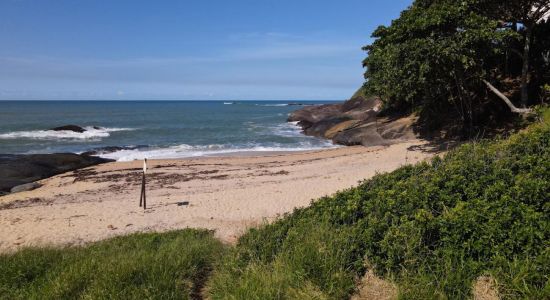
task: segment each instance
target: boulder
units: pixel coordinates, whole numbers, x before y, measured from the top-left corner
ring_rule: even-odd
[[[324,119],[318,122],[314,123],[310,126],[304,130],[305,134],[310,136],[325,137],[326,132],[330,129],[339,124],[351,120],[349,117],[345,116],[336,116],[336,117]]]
[[[0,179],[0,192],[6,193],[6,194],[10,192],[12,187],[23,184],[24,184],[30,181],[28,181],[23,179],[2,178],[1,178]]]
[[[16,186],[11,188],[10,192],[12,193],[16,193],[20,192],[33,190],[40,187],[41,186],[39,183],[35,182],[31,182],[26,184],[18,185]]]
[[[12,155],[0,155],[0,191],[9,192],[13,187],[32,182],[58,174],[107,162],[112,161],[107,159],[102,158],[71,153],[57,153],[55,154]]]
[[[86,129],[76,125],[63,125],[65,126],[55,127],[50,129],[50,130],[55,131],[71,131],[79,133],[82,133],[86,131]]]
[[[387,139],[398,140],[407,140],[414,139],[416,136],[413,130],[413,124],[417,121],[417,117],[405,117],[394,120],[381,119],[378,126],[377,130],[382,138]]]
[[[370,122],[335,134],[332,140],[338,144],[350,146],[358,145],[369,146],[387,145],[392,143],[392,142],[381,137],[377,130],[377,126],[376,122]]]

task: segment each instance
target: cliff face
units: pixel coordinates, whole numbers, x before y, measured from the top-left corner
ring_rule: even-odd
[[[415,118],[411,117],[399,118],[380,117],[379,114],[382,104],[379,98],[375,97],[365,97],[360,90],[349,100],[342,103],[311,106],[295,111],[289,115],[288,121],[293,122],[298,122],[306,135],[321,137],[331,139],[334,143],[344,145],[361,145],[368,146],[385,145],[401,141],[415,138],[412,128]]]

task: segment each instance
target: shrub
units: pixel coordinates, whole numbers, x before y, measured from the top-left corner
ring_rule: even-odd
[[[319,200],[307,208],[299,209],[274,223],[250,231],[242,237],[221,268],[216,271],[210,283],[210,294],[214,299],[267,298],[275,299],[296,298],[319,298],[344,299],[354,291],[353,283],[368,268],[387,278],[392,278],[398,284],[401,297],[418,299],[440,297],[461,299],[470,297],[470,290],[475,279],[481,275],[490,274],[497,280],[502,297],[549,298],[550,294],[549,268],[550,258],[550,124],[547,117],[545,121],[505,140],[483,141],[464,145],[428,163],[406,166],[387,174],[380,174],[356,187]]]

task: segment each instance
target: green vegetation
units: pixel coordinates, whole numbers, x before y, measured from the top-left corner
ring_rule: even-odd
[[[127,299],[155,298],[159,299],[198,298],[204,291],[213,299],[346,299],[354,292],[357,280],[368,270],[396,283],[401,299],[471,298],[471,287],[479,276],[488,275],[496,280],[499,293],[503,298],[550,299],[550,109],[542,109],[540,114],[542,121],[506,139],[474,142],[459,147],[440,158],[375,176],[355,187],[315,201],[310,207],[299,209],[275,222],[247,232],[234,247],[225,247],[207,231],[187,230],[156,234],[136,234],[78,247],[59,249],[25,249],[13,254],[0,255],[0,297],[8,299]],[[417,110],[423,119],[438,120],[437,116],[455,112],[469,130],[515,108],[513,103],[507,107],[498,98],[509,98],[519,106],[531,106],[550,96],[550,22],[540,21],[540,16],[550,10],[548,0],[462,0],[416,0],[391,26],[378,28],[373,35],[375,42],[365,48],[369,54],[364,62],[367,82],[354,96],[364,94],[379,95],[387,108]]]
[[[354,99],[360,97],[364,97],[366,95],[366,91],[364,86],[361,87],[354,93],[350,99]]]
[[[196,230],[183,230],[164,233],[135,234],[99,242],[86,247],[71,247],[63,249],[25,249],[15,253],[0,256],[0,298],[5,299],[76,299],[80,298],[93,299],[188,299],[197,294],[217,258],[222,255],[224,248],[209,232]]]
[[[345,299],[354,292],[357,280],[368,268],[383,277],[396,283],[402,298],[421,299],[441,298],[462,299],[470,297],[472,284],[480,275],[489,275],[496,280],[500,295],[505,298],[549,299],[550,292],[550,109],[540,110],[541,121],[506,139],[466,144],[439,158],[412,166],[405,166],[391,173],[381,174],[363,182],[358,186],[318,200],[309,207],[300,209],[271,224],[249,230],[234,247],[224,247],[208,231],[186,230],[165,233],[137,234],[96,243],[89,246],[60,249],[25,249],[15,253],[0,255],[0,297],[8,299],[68,299],[79,298],[108,299],[151,298],[162,299],[193,298],[208,292],[212,299]]]
[[[509,118],[511,110],[515,111],[514,107],[507,107],[501,96],[508,97],[520,107],[538,104],[544,85],[550,83],[550,22],[542,20],[542,16],[550,10],[550,5],[547,0],[466,0],[462,1],[448,0],[417,0],[388,26],[381,26],[373,33],[374,43],[364,48],[369,53],[364,62],[367,94],[380,96],[386,107],[401,110],[412,109],[419,110],[423,119],[432,122],[442,119],[448,121],[449,114],[458,117],[466,130],[485,125],[496,117]],[[502,92],[500,96],[489,85]]]
[[[546,121],[508,139],[492,142],[486,141],[464,145],[440,158],[434,158],[432,162],[403,167],[391,173],[378,175],[356,187],[319,200],[307,208],[301,209],[272,224],[250,231],[241,238],[210,282],[210,291],[214,299],[285,299],[289,298],[312,299],[344,299],[353,292],[355,280],[368,268],[397,283],[401,297],[419,299],[444,298],[463,299],[469,297],[473,282],[481,275],[490,275],[498,281],[500,294],[506,298],[523,298],[542,299],[550,296],[550,114],[546,110]]]

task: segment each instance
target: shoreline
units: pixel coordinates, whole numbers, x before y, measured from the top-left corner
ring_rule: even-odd
[[[308,152],[315,151],[321,151],[340,148],[347,146],[339,145],[334,145],[329,147],[311,148],[296,148],[296,150],[291,150],[287,149],[283,150],[255,150],[245,149],[229,150],[226,152],[219,152],[205,153],[198,155],[174,156],[162,157],[154,156],[146,157],[148,161],[151,160],[178,160],[195,159],[217,157],[256,157],[276,155]],[[143,161],[143,158],[136,158],[132,160],[117,160],[108,155],[109,153],[105,154],[99,155],[93,155],[91,156],[107,159],[113,160],[115,162],[122,162]]]
[[[107,163],[65,173],[41,180],[42,188],[0,197],[0,252],[9,252],[26,246],[39,245],[79,245],[115,236],[136,232],[159,231],[187,228],[205,228],[215,231],[215,236],[225,242],[232,243],[247,229],[272,220],[299,207],[307,206],[313,200],[356,185],[360,181],[371,177],[377,173],[391,171],[404,164],[413,163],[432,157],[433,153],[417,150],[417,145],[426,145],[425,141],[416,140],[387,146],[365,147],[347,147],[285,154],[281,153],[261,156],[199,157],[186,159],[154,160],[149,161],[147,193],[148,207],[145,211],[138,206],[141,178],[141,161]]]

